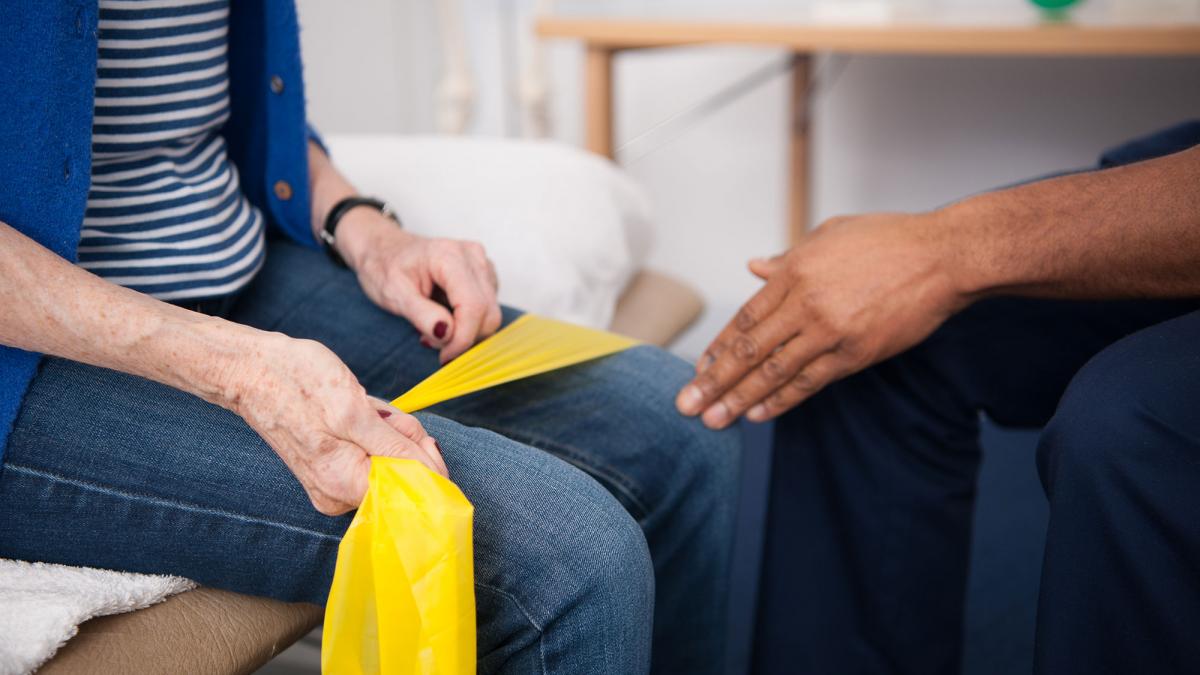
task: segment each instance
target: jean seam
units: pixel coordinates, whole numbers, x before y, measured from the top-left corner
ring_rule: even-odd
[[[581,449],[527,432],[514,430],[469,416],[450,414],[450,418],[465,425],[486,428],[518,442],[538,448],[565,459],[591,475],[606,479],[630,501],[635,508],[639,510],[641,515],[649,514],[649,509],[637,493],[635,481],[619,471],[610,468],[597,466],[590,461],[591,454]]]
[[[337,542],[342,539],[337,536],[315,531],[289,524],[222,510],[174,501],[158,497],[128,492],[84,481],[73,479],[27,466],[6,462],[5,469],[34,476],[45,480],[67,484],[75,487],[129,500],[145,502],[163,507],[168,507],[190,512],[227,518],[245,523],[275,527],[288,531]]]
[[[518,609],[529,623],[538,632],[538,650],[542,673],[548,672],[545,654],[544,628],[534,619],[532,615],[521,603],[515,596],[504,590],[486,583],[475,581],[477,587],[486,589],[498,594],[512,602]]]

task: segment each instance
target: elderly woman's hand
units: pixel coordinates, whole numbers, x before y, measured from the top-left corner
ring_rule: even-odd
[[[430,239],[405,231],[376,211],[361,208],[350,211],[339,228],[339,247],[348,265],[357,273],[360,284],[367,296],[384,309],[407,319],[424,335],[424,344],[440,350],[440,359],[444,363],[460,355],[477,341],[495,332],[501,324],[501,314],[497,298],[497,279],[494,267],[479,243],[446,239]],[[435,286],[444,290],[452,311],[433,299]]]
[[[282,334],[254,331],[246,333],[238,355],[230,359],[220,377],[224,384],[216,401],[240,415],[279,455],[302,484],[315,508],[326,515],[341,514],[358,506],[366,491],[370,455],[413,458],[445,477],[448,473],[436,441],[428,436],[417,420],[368,395],[351,372],[332,351],[315,341],[293,339]]]

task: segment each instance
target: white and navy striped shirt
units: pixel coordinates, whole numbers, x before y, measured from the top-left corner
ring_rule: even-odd
[[[249,282],[264,260],[264,219],[242,194],[235,167],[228,159],[220,130],[229,115],[227,44],[230,0],[99,0],[99,51],[92,147],[93,163],[90,188],[79,248],[79,265],[110,281],[166,300],[211,298],[229,295]]]

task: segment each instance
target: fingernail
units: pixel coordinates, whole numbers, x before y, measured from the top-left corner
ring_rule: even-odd
[[[756,404],[748,411],[747,416],[750,420],[757,422],[765,419],[767,412],[765,406],[761,404]]]
[[[694,415],[698,413],[703,397],[702,393],[698,387],[694,385],[687,385],[680,394],[680,410],[683,414],[690,415]]]
[[[448,324],[444,321],[440,321],[433,327],[433,333],[435,337],[440,340],[445,337],[448,329]]]
[[[703,415],[702,420],[708,427],[721,427],[727,423],[729,416],[729,411],[726,405],[722,402],[718,402],[709,408]]]
[[[706,353],[700,358],[697,368],[697,373],[704,373],[712,364],[715,360],[710,354]]]
[[[385,410],[379,410],[377,411],[380,417],[385,419],[390,417],[392,414],[392,412]]]

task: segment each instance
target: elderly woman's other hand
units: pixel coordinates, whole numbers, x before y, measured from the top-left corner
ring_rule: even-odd
[[[496,273],[482,246],[476,242],[425,238],[402,229],[385,216],[371,209],[355,209],[348,213],[339,229],[339,247],[348,265],[357,273],[359,282],[366,295],[383,309],[408,319],[423,335],[426,345],[439,349],[442,364],[457,357],[477,341],[495,332],[502,321],[498,302]],[[444,290],[451,310],[433,299],[436,286]]]
[[[418,460],[437,473],[449,477],[436,440],[428,436],[417,419],[369,396],[350,371],[334,353],[316,341],[294,339],[281,334],[252,331],[237,356],[230,359],[219,377],[224,384],[216,401],[240,415],[275,450],[302,484],[315,508],[326,515],[336,515],[357,508],[366,492],[370,455],[401,457]]]

